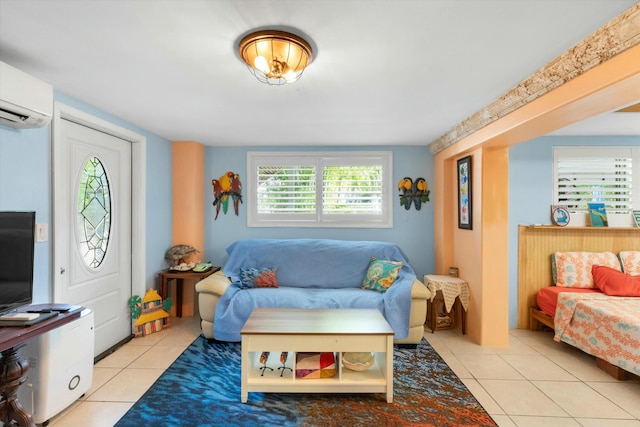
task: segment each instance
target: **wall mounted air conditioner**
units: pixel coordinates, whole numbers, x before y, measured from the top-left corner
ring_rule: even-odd
[[[52,85],[36,78],[5,63],[0,61],[0,125],[23,129],[28,128],[34,128],[46,126],[51,120],[53,108],[53,89]]]

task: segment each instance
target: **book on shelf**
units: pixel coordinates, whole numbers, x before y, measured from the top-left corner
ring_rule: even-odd
[[[591,222],[591,226],[597,227],[608,226],[608,222],[606,210],[604,203],[588,203],[588,207],[589,215]]]
[[[635,223],[637,227],[640,227],[640,210],[633,210],[632,213]]]

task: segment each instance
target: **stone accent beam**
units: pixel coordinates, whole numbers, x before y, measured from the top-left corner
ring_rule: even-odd
[[[591,35],[545,66],[540,69],[490,104],[463,121],[428,146],[432,154],[436,154],[489,124],[497,120],[579,76],[619,54],[635,46],[640,44],[640,3],[637,3]]]

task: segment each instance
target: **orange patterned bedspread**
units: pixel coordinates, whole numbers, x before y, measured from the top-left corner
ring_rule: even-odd
[[[558,303],[554,321],[555,329],[554,341],[564,342],[602,359],[627,371],[640,375],[640,298],[624,297],[613,297],[602,294],[579,294],[568,292],[558,294]]]

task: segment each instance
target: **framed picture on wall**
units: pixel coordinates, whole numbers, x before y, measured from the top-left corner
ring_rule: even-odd
[[[472,230],[472,191],[471,170],[472,166],[471,159],[471,155],[457,160],[457,167],[458,189],[458,228]]]

